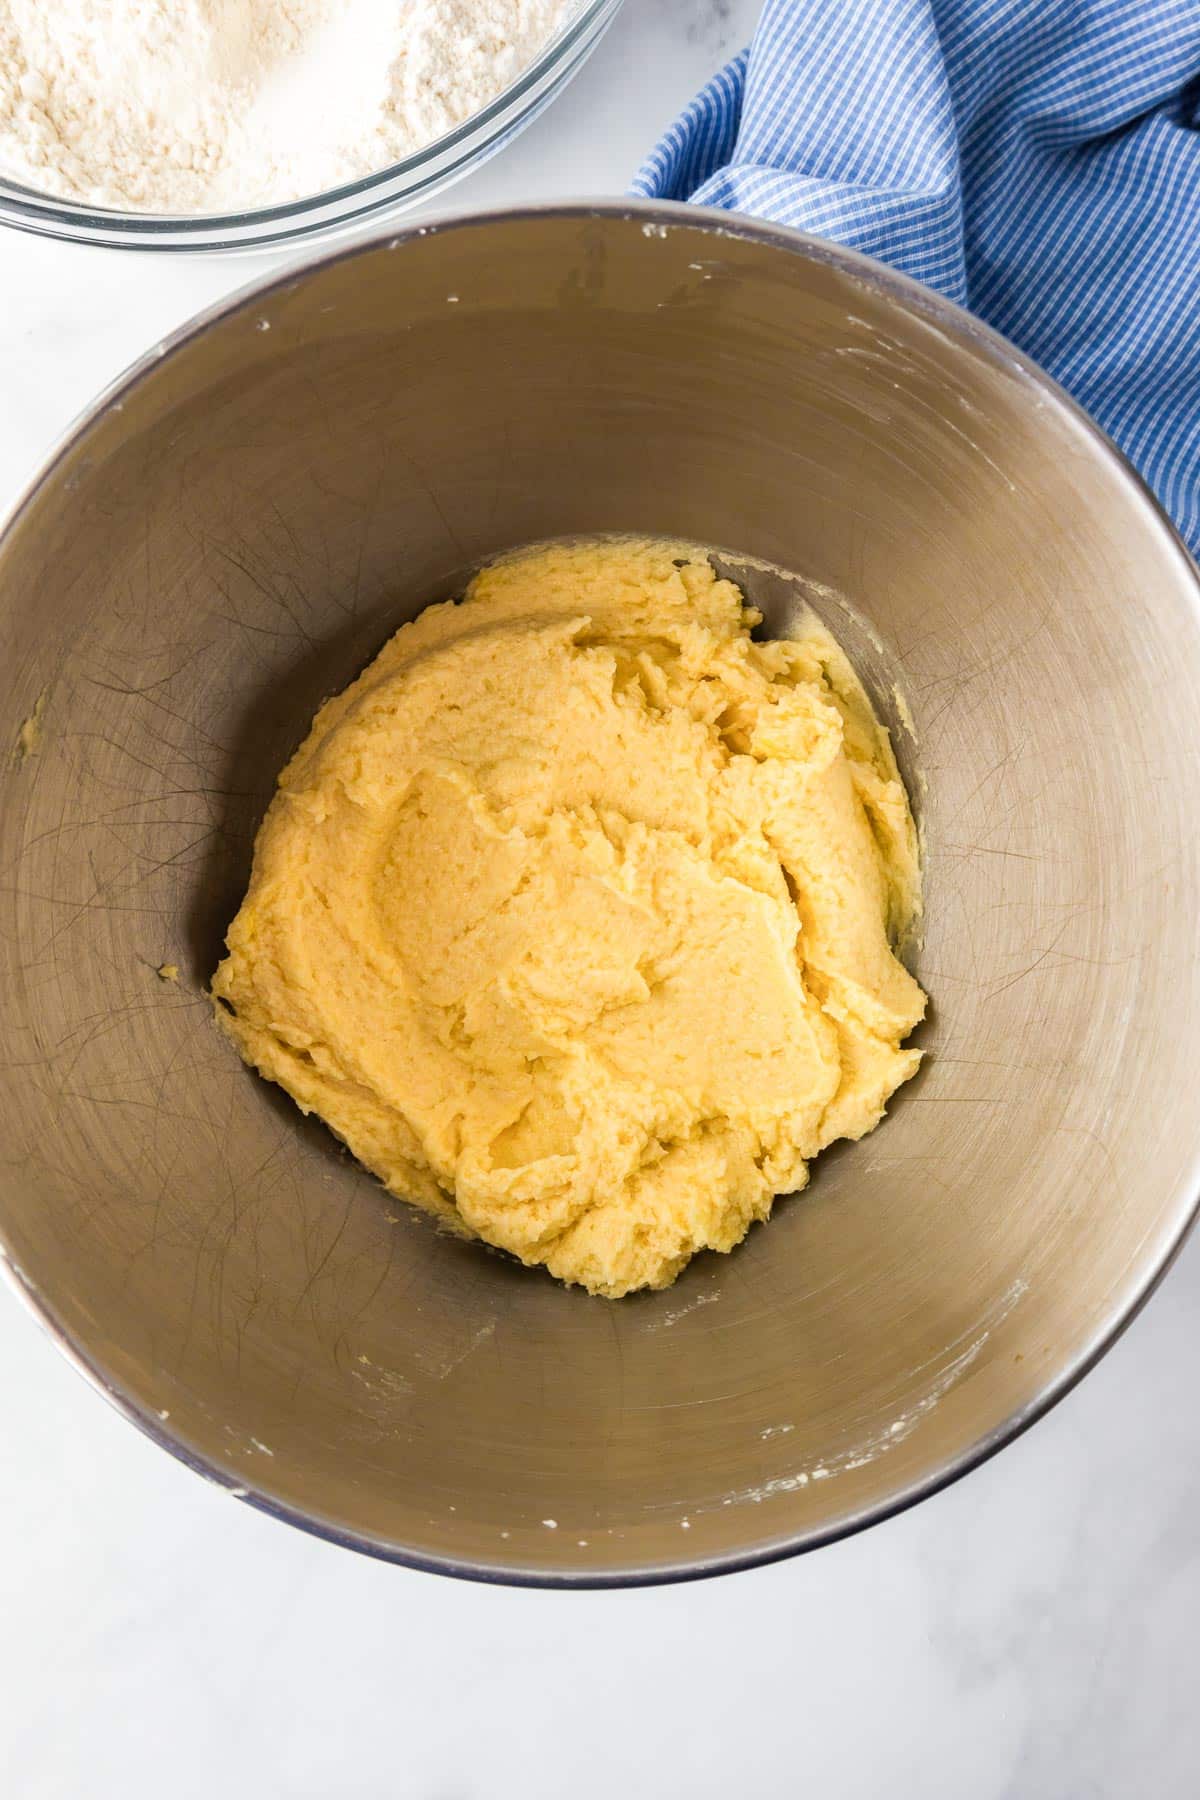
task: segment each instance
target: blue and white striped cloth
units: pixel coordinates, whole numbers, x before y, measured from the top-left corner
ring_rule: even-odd
[[[1200,0],[767,0],[752,47],[719,72],[664,136],[635,179],[635,194],[692,201],[763,216],[868,252],[965,304],[1017,343],[1077,397],[1144,473],[1192,548],[1200,554]]]

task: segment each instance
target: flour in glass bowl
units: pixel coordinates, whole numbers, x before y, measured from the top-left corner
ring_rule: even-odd
[[[360,178],[405,158],[469,118],[508,87],[571,16],[573,0],[0,0],[0,175],[59,197],[127,210],[174,214],[227,212],[293,201]]]

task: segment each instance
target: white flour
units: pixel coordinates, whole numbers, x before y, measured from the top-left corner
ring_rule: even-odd
[[[572,9],[571,0],[0,0],[0,168],[9,178],[54,194],[126,209],[171,213],[219,212],[292,200],[361,177],[402,159],[462,122],[505,89],[562,25]]]

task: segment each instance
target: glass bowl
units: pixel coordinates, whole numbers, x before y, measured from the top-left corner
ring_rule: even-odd
[[[616,15],[622,0],[588,0],[509,87],[458,127],[403,160],[359,180],[296,201],[229,214],[177,215],[122,211],[49,195],[0,175],[0,223],[47,236],[110,247],[171,252],[252,250],[293,241],[331,237],[360,220],[406,209],[434,195],[485,161],[531,122],[580,69]]]

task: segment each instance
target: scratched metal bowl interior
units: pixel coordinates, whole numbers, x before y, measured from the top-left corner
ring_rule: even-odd
[[[1086,1368],[1144,1297],[1184,1232],[1192,1207],[1199,1132],[1195,793],[1200,790],[1200,644],[1195,573],[1151,501],[1081,415],[1006,346],[933,297],[853,256],[714,215],[567,208],[454,223],[330,258],[221,309],[166,346],[100,403],[37,483],[0,544],[3,715],[10,740],[38,713],[2,774],[3,1112],[0,1230],[15,1279],[81,1366],[155,1437],[238,1494],[351,1545],[457,1572],[553,1582],[624,1581],[705,1572],[821,1543],[930,1490],[1008,1438]],[[244,1068],[214,1029],[204,991],[247,877],[253,837],[278,772],[322,698],[351,678],[398,625],[506,545],[607,529],[682,534],[803,573],[890,720],[923,817],[928,909],[916,970],[932,996],[923,1067],[876,1134],[821,1157],[810,1185],[728,1257],[699,1257],[671,1290],[610,1304],[444,1235],[383,1193],[317,1122]],[[789,588],[754,575],[749,586],[782,624]]]

